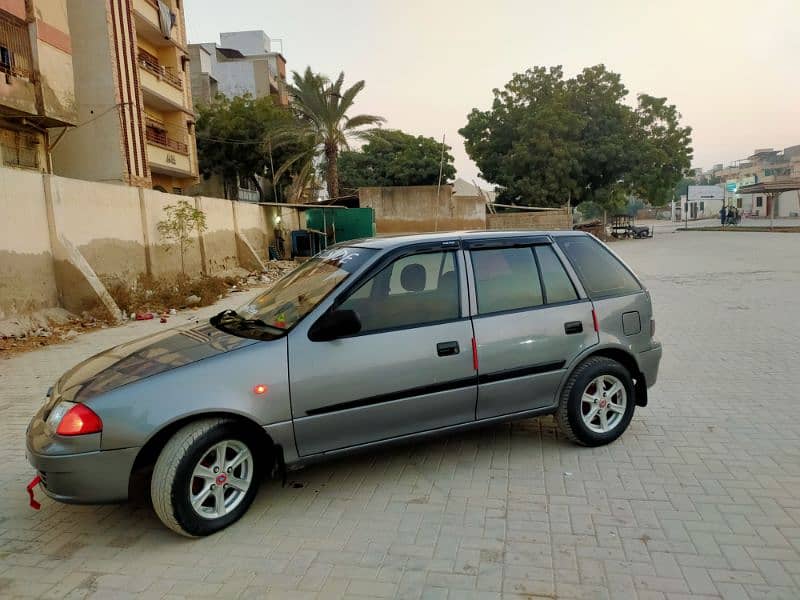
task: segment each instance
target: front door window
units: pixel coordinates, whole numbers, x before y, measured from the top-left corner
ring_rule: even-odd
[[[458,278],[455,266],[454,252],[433,252],[407,256],[396,260],[356,289],[339,308],[354,310],[363,324],[361,334],[379,331],[448,321],[460,318]]]

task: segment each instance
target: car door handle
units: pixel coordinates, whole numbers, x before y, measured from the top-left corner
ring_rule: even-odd
[[[575,334],[583,332],[583,325],[581,321],[571,321],[573,322],[568,322],[564,324],[564,329],[566,334]]]
[[[455,355],[459,354],[459,346],[457,341],[451,341],[447,342],[442,342],[437,344],[437,352],[438,356],[448,356]]]

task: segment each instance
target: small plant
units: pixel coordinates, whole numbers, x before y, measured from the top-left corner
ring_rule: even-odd
[[[180,251],[181,265],[181,272],[185,277],[185,256],[186,252],[193,242],[191,235],[195,229],[200,235],[207,229],[205,213],[185,200],[181,200],[175,204],[165,206],[163,210],[166,214],[166,218],[158,222],[157,229],[163,241],[169,244],[177,244]]]

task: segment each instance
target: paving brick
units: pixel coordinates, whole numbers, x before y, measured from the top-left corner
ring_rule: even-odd
[[[574,446],[561,439],[550,416],[502,425],[341,459],[291,474],[304,488],[281,487],[279,482],[265,483],[249,514],[226,531],[207,539],[186,541],[163,528],[145,502],[103,507],[61,505],[42,496],[42,511],[29,511],[22,488],[32,474],[24,456],[24,428],[55,378],[78,361],[105,348],[165,328],[156,322],[142,322],[81,335],[72,342],[0,361],[0,460],[0,596],[31,596],[49,598],[179,598],[213,594],[225,598],[501,598],[538,597],[667,600],[800,598],[800,463],[800,422],[775,416],[794,413],[800,381],[800,327],[791,298],[800,297],[800,273],[796,259],[796,237],[785,235],[722,236],[712,233],[664,234],[646,242],[620,242],[613,247],[639,272],[654,297],[659,334],[665,349],[658,385],[650,390],[650,405],[636,411],[629,431],[611,446],[591,449]],[[191,314],[204,317],[244,301],[237,297]]]

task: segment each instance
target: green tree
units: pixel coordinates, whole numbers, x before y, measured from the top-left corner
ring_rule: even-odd
[[[207,179],[215,174],[221,176],[226,189],[236,188],[239,179],[253,182],[258,190],[262,201],[267,199],[257,176],[264,176],[272,180],[272,166],[281,164],[292,150],[288,145],[277,145],[274,149],[270,139],[293,120],[291,114],[283,108],[275,106],[270,97],[255,98],[246,94],[230,98],[219,95],[208,104],[198,106],[197,139],[200,173]],[[276,184],[288,185],[289,173],[285,182],[276,177]]]
[[[157,229],[163,242],[168,244],[167,249],[171,248],[176,243],[180,252],[181,272],[185,277],[185,254],[193,242],[192,234],[195,230],[200,235],[207,229],[205,213],[185,200],[181,200],[174,204],[163,207],[166,217],[157,223]]]
[[[628,93],[619,75],[598,64],[585,69],[574,78],[565,80],[562,67],[537,67],[515,75],[502,90],[494,89],[494,100],[490,110],[473,109],[467,117],[467,124],[460,130],[469,156],[477,163],[483,178],[500,186],[500,201],[543,206],[559,206],[571,199],[573,204],[591,200],[609,208],[619,206],[628,194],[635,193],[655,203],[664,202],[690,163],[690,127],[680,127],[678,111],[664,99],[641,95],[636,109],[625,103]]]
[[[300,150],[286,160],[283,166],[294,165],[297,170],[305,172],[307,177],[311,177],[313,169],[310,165],[314,158],[322,156],[325,162],[327,190],[330,198],[336,198],[339,194],[338,159],[340,149],[348,149],[350,139],[364,136],[367,128],[385,121],[382,117],[366,114],[349,116],[348,112],[352,109],[356,97],[363,89],[365,84],[363,80],[345,89],[343,71],[333,83],[325,75],[314,73],[308,66],[304,73],[293,72],[290,90],[293,101],[291,105],[300,125],[284,139],[294,139],[294,143],[300,145]],[[309,148],[314,149],[310,157]]]
[[[358,151],[353,150],[341,152],[338,166],[340,186],[343,190],[348,191],[367,186],[391,186],[434,185],[438,183],[440,163],[442,163],[442,183],[451,182],[456,173],[453,156],[449,152],[450,146],[444,145],[444,156],[442,161],[442,142],[429,137],[411,135],[399,130],[377,129],[368,134],[366,144]]]
[[[641,93],[638,97],[638,106],[635,112],[636,122],[636,137],[631,141],[637,154],[634,168],[631,174],[632,191],[638,195],[647,199],[652,205],[661,206],[667,203],[672,199],[675,186],[689,170],[692,156],[691,141],[691,127],[681,127],[679,122],[680,116],[675,106],[668,104],[666,98],[658,98]]]

